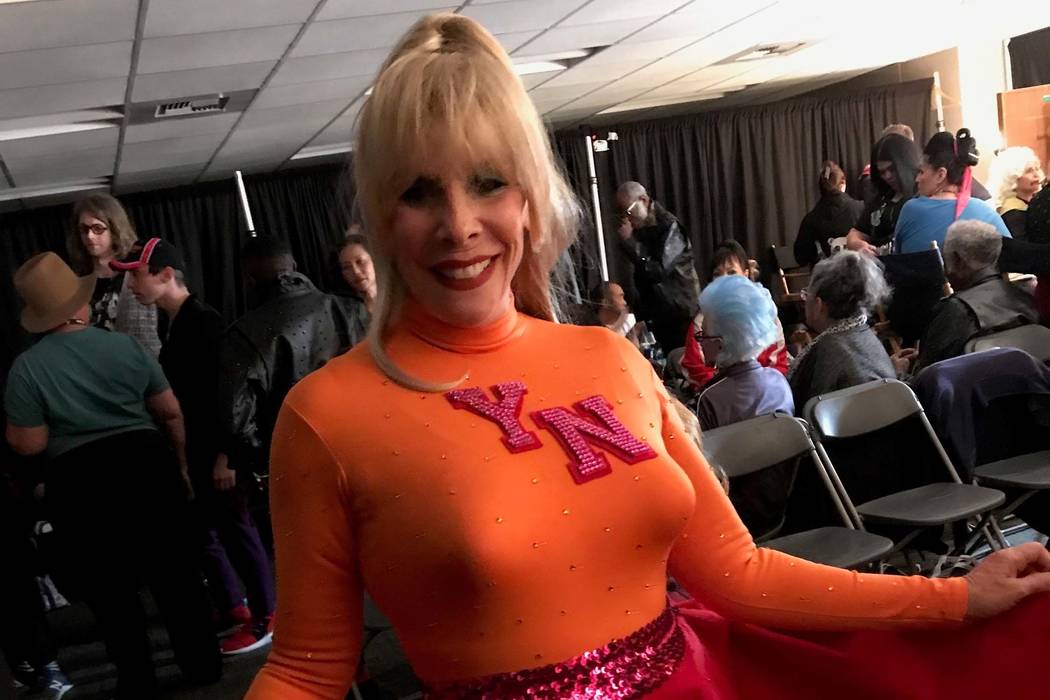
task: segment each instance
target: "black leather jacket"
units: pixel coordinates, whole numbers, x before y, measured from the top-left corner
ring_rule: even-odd
[[[233,324],[227,331],[222,350],[222,376],[218,389],[219,414],[223,419],[224,449],[231,458],[231,466],[267,472],[270,440],[279,409],[286,395],[298,381],[350,347],[350,322],[343,307],[336,298],[320,291],[301,273],[284,273],[263,294],[265,301]]]
[[[639,295],[636,312],[652,326],[652,330],[666,352],[684,345],[686,329],[698,311],[699,281],[694,264],[691,242],[677,218],[658,203],[652,202],[654,223],[634,231],[631,237],[622,242],[622,248],[634,266],[634,283]]]

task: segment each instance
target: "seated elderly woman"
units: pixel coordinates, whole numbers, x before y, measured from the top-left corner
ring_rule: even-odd
[[[993,226],[977,221],[958,221],[949,227],[944,247],[945,271],[955,293],[939,302],[922,340],[916,370],[934,363],[962,355],[969,339],[1040,321],[1032,296],[1002,278],[997,265],[1004,240]]]
[[[1024,238],[1026,233],[1027,212],[1030,201],[1042,188],[1045,175],[1039,158],[1030,147],[1010,147],[998,153],[990,168],[990,183],[994,192],[994,202],[996,209],[1014,238]]]
[[[857,385],[880,378],[895,378],[897,374],[893,363],[875,333],[868,325],[868,317],[874,307],[889,298],[890,291],[879,265],[874,258],[851,251],[844,251],[814,266],[809,286],[803,293],[807,326],[818,334],[799,354],[789,369],[788,378],[794,397],[795,405],[801,410],[809,399],[817,395]]]
[[[707,287],[699,298],[704,323],[699,340],[705,357],[717,367],[717,373],[697,401],[697,413],[702,429],[710,429],[777,411],[794,413],[791,389],[783,374],[776,369],[761,365],[756,359],[777,337],[777,310],[766,289],[742,276],[733,275],[718,278]]]

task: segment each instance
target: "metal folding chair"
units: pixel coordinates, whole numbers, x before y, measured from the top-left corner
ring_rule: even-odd
[[[995,489],[963,483],[927,418],[920,403],[907,385],[895,380],[884,379],[814,397],[805,406],[804,413],[814,429],[815,446],[848,511],[858,522],[909,528],[909,533],[896,542],[895,551],[902,550],[926,529],[978,519],[975,529],[981,531],[993,549],[999,549],[1005,541],[992,513],[1005,502],[1005,494]],[[824,441],[829,438],[840,439],[862,436],[912,417],[918,418],[947,473],[948,479],[888,494],[857,505],[853,504],[825,448]],[[966,543],[956,541],[956,550],[961,552]],[[900,469],[905,465],[887,464],[887,469]]]
[[[998,347],[1009,348],[1016,348],[1024,351],[1041,362],[1050,362],[1050,328],[1036,324],[1029,324],[988,335],[978,337],[971,340],[966,344],[965,350],[968,354]]]
[[[802,457],[809,457],[825,486],[843,522],[843,527],[828,526],[780,537],[775,536],[781,527],[774,528],[766,539],[755,538],[761,545],[804,559],[841,568],[856,568],[881,559],[893,549],[893,542],[887,538],[864,531],[848,514],[819,458],[806,426],[801,420],[782,414],[771,414],[704,432],[704,450],[712,461],[722,467],[730,479],[756,473]],[[787,506],[786,502],[781,505],[781,526]]]

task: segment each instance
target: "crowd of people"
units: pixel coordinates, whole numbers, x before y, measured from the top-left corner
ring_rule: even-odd
[[[187,683],[210,684],[222,677],[222,658],[273,645],[248,699],[344,699],[362,661],[362,600],[366,590],[391,621],[428,697],[648,698],[977,697],[993,691],[1042,698],[1041,685],[1001,669],[1031,666],[1050,648],[1050,551],[1036,543],[995,551],[962,578],[862,574],[816,564],[758,546],[731,501],[734,487],[702,453],[703,432],[767,414],[799,415],[814,397],[882,378],[914,381],[935,364],[963,355],[974,338],[1039,322],[1038,292],[1005,280],[1002,273],[1039,271],[1039,245],[1050,244],[1050,202],[1038,160],[1026,148],[997,155],[991,205],[982,199],[971,174],[979,156],[970,132],[935,134],[921,151],[906,125],[890,125],[872,149],[864,202],[849,197],[845,169],[829,159],[818,171],[819,203],[803,220],[793,249],[799,262],[813,267],[800,304],[804,325],[785,337],[782,307],[761,283],[761,266],[737,241],[722,241],[705,260],[702,284],[694,241],[678,218],[633,180],[616,189],[621,254],[632,268],[630,284],[604,281],[589,292],[589,323],[569,325],[549,283],[552,269],[578,233],[580,209],[554,161],[543,125],[498,41],[470,18],[442,13],[421,20],[402,38],[379,74],[359,120],[354,162],[360,216],[333,252],[341,283],[327,293],[298,271],[289,242],[272,235],[250,236],[240,254],[249,311],[230,325],[188,285],[185,257],[170,240],[139,236],[118,200],[97,194],[77,202],[66,256],[43,251],[20,266],[14,283],[24,303],[21,324],[39,339],[10,367],[5,390],[6,443],[32,467],[19,473],[18,493],[54,527],[60,587],[91,607],[117,674],[116,699],[149,700],[159,693],[139,588],[148,585]],[[3,653],[21,692],[57,699],[72,686],[60,666],[29,563],[3,576]],[[878,316],[905,289],[887,282],[892,259],[930,252],[934,242],[951,293],[929,307],[922,337],[910,348]],[[9,561],[26,562],[28,519],[5,514],[1,535]],[[1017,270],[1003,264],[1012,236],[1032,244]],[[685,592],[668,602],[668,576]],[[979,660],[960,674],[957,659]]]
[[[40,339],[17,358],[5,381],[6,438],[11,450],[25,458],[43,454],[46,464],[20,473],[4,494],[34,494],[40,507],[4,520],[5,553],[32,550],[29,538],[33,519],[44,518],[53,526],[59,579],[68,596],[84,600],[96,617],[109,656],[119,673],[115,697],[141,699],[156,696],[156,680],[139,588],[147,583],[169,634],[177,662],[189,682],[204,684],[219,680],[222,655],[239,655],[270,644],[275,600],[268,518],[258,504],[259,482],[267,476],[270,439],[283,398],[297,381],[365,338],[376,279],[363,238],[349,235],[337,252],[347,295],[325,294],[298,271],[287,242],[267,235],[248,239],[240,258],[250,310],[229,327],[217,311],[188,289],[184,256],[171,242],[158,238],[139,239],[120,202],[100,193],[77,202],[67,251],[73,267],[52,251],[36,255],[21,266],[14,281],[25,306],[20,322]],[[45,623],[30,558],[11,555],[21,582],[4,601],[20,624],[5,625],[4,655],[21,691],[57,698],[72,686],[58,664],[52,636]]]

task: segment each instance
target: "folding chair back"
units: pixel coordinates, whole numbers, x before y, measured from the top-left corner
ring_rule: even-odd
[[[1041,362],[1050,362],[1050,328],[1036,324],[1029,324],[996,333],[975,338],[966,343],[966,353],[972,353],[999,347],[1021,349]]]
[[[703,432],[703,449],[725,472],[729,478],[747,475],[809,453],[815,449],[805,427],[795,419],[785,414],[769,414]]]
[[[810,278],[810,268],[800,266],[796,260],[792,249],[788,247],[772,245],[772,253],[777,267],[775,288],[776,292],[774,297],[779,304],[792,303],[802,303],[801,290],[807,286]]]
[[[882,379],[812,398],[804,407],[804,414],[809,422],[817,427],[823,436],[834,438],[846,438],[870,433],[922,412],[922,408],[908,386],[896,380]]]

